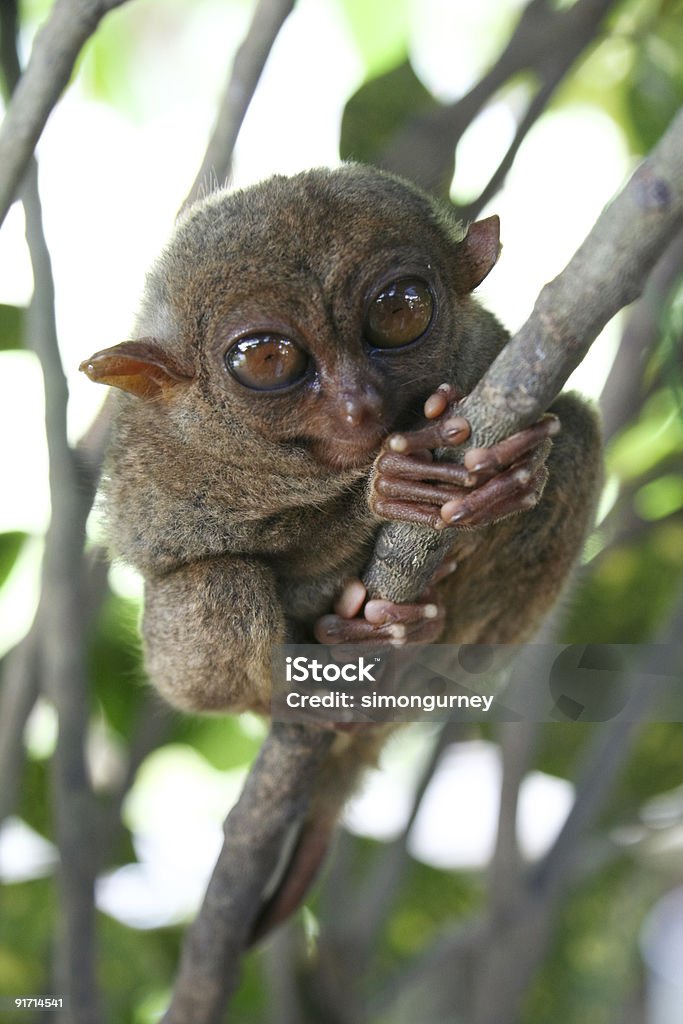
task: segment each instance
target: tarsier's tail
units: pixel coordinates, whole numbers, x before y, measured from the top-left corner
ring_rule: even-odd
[[[250,937],[250,945],[264,938],[274,928],[285,921],[292,913],[300,907],[321,868],[330,845],[335,825],[334,821],[306,820],[299,832],[288,860],[272,894],[267,896],[253,927]]]
[[[356,787],[365,768],[374,764],[390,730],[386,727],[371,725],[363,728],[361,732],[339,734],[329,755],[323,764],[313,794],[308,814],[302,824],[295,829],[270,886],[264,897],[264,903],[252,929],[250,940],[254,944],[288,918],[303,902],[321,868],[330,845],[337,820],[346,802]]]

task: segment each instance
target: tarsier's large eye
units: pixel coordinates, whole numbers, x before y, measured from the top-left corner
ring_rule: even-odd
[[[432,319],[434,303],[432,292],[425,282],[416,278],[403,278],[390,283],[377,294],[368,308],[366,324],[366,333],[368,341],[374,346],[380,348],[392,348],[404,346],[418,339],[427,329]]]
[[[309,362],[308,356],[297,343],[281,335],[267,333],[242,338],[227,351],[224,358],[226,366],[232,375],[243,385],[254,390],[268,391],[285,388],[297,382],[306,372]]]

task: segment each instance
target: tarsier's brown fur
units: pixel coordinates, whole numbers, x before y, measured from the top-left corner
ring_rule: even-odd
[[[145,383],[133,394],[119,394],[103,484],[113,550],[142,573],[145,580],[144,645],[148,673],[155,686],[176,706],[194,711],[269,710],[272,644],[313,640],[313,628],[349,578],[359,576],[370,557],[380,521],[372,497],[373,466],[386,435],[422,425],[424,400],[445,380],[467,394],[508,339],[505,329],[469,293],[482,275],[471,268],[465,233],[447,208],[406,183],[371,169],[350,165],[335,171],[315,170],[289,178],[277,177],[239,193],[215,192],[186,212],[150,274],[133,336],[161,352],[159,379],[148,353]],[[563,425],[547,459],[548,479],[537,507],[473,529],[453,529],[453,552],[459,567],[436,586],[445,614],[441,642],[512,642],[530,638],[564,586],[591,521],[599,475],[599,441],[594,415],[578,398],[564,395],[553,406]],[[314,385],[269,393],[252,394],[229,376],[223,358],[227,343],[242,331],[267,329],[298,337],[318,366]],[[437,302],[433,321],[421,343],[377,356],[362,337],[367,293],[389,274],[417,273],[429,281]],[[378,745],[371,737],[357,736],[341,756],[344,777]],[[316,802],[336,814],[346,777],[331,797],[330,766]],[[130,390],[107,354],[94,377]],[[359,395],[361,413],[351,422],[349,402]]]

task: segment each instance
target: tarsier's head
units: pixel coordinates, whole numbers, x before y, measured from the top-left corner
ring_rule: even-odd
[[[291,178],[275,177],[241,192],[216,191],[183,214],[167,247],[150,272],[134,339],[95,354],[81,366],[92,380],[116,386],[142,402],[173,403],[193,389],[199,402],[273,443],[307,448],[320,463],[344,469],[368,464],[387,433],[413,420],[428,394],[458,365],[457,350],[473,308],[469,295],[495,264],[499,250],[497,217],[474,223],[466,233],[447,208],[398,178],[356,164],[336,170],[312,170]]]

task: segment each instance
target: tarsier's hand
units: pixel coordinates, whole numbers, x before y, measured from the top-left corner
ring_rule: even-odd
[[[462,416],[444,415],[455,395],[455,390],[445,383],[425,403],[425,416],[435,421],[422,429],[390,436],[375,464],[370,503],[374,512],[383,518],[424,525],[440,530],[449,526],[466,527],[486,525],[536,505],[540,498],[547,478],[546,461],[550,448],[550,441],[561,429],[558,417],[547,413],[533,425],[488,448],[471,448],[465,454],[463,464],[434,461],[432,451],[437,448],[458,447],[469,438],[470,425]]]

